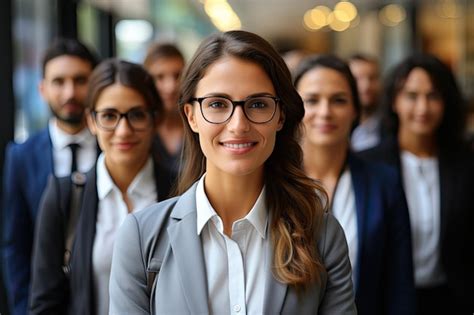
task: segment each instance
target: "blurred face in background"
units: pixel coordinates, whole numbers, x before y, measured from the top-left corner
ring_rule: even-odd
[[[434,86],[428,73],[421,68],[414,68],[409,74],[402,88],[398,93],[393,104],[393,111],[397,114],[399,121],[399,132],[403,132],[413,136],[435,136],[437,130],[441,123],[444,112],[444,104],[441,96]]]
[[[164,103],[165,110],[168,112],[178,110],[177,106],[178,102],[180,82],[181,75],[185,65],[183,60],[178,57],[166,57],[155,59],[148,67],[147,69],[154,79],[155,85]]]
[[[93,69],[91,64],[87,61],[78,57],[69,55],[63,55],[52,59],[45,65],[44,77],[40,83],[40,92],[43,98],[48,104],[53,114],[59,122],[69,125],[81,125],[85,123],[84,117],[85,111],[85,100],[87,95],[88,81],[90,75]]]
[[[304,137],[303,141],[310,145],[321,146],[329,146],[348,145],[348,141],[353,123],[357,116],[349,83],[342,74],[335,70],[323,67],[317,67],[310,70],[303,75],[299,81],[296,87],[304,102],[305,110],[305,115],[303,121],[305,129]]]
[[[144,97],[137,91],[131,88],[118,83],[116,83],[103,89],[97,99],[93,112],[88,117],[89,128],[93,134],[97,136],[98,142],[102,150],[105,154],[105,161],[106,165],[109,169],[119,166],[130,166],[130,168],[135,169],[144,165],[149,157],[154,130],[155,123],[154,118]],[[128,113],[126,117],[120,117],[120,114]]]
[[[379,96],[380,92],[380,83],[379,70],[378,66],[375,62],[371,62],[362,60],[352,60],[349,64],[351,71],[355,78],[357,82],[357,86],[360,100],[361,104],[361,109],[364,111],[373,111],[377,106]]]

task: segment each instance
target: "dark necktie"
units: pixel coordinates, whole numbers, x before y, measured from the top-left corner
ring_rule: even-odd
[[[77,171],[77,151],[80,146],[80,145],[76,143],[72,143],[68,145],[71,151],[72,156],[71,169],[71,174]]]

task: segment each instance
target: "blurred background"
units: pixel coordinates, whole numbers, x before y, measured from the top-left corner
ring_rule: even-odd
[[[311,52],[333,52],[344,58],[356,52],[362,52],[379,57],[383,72],[406,55],[414,51],[422,51],[434,53],[453,68],[468,99],[473,98],[474,64],[474,2],[466,0],[355,0],[351,1],[319,0],[106,0],[5,0],[11,7],[1,11],[10,12],[10,21],[2,20],[2,28],[11,28],[11,40],[12,66],[11,73],[13,89],[14,138],[20,142],[31,133],[45,126],[49,114],[47,106],[43,104],[37,90],[42,53],[53,38],[60,35],[76,36],[97,51],[101,57],[117,56],[136,62],[142,62],[147,46],[155,40],[174,42],[182,49],[188,59],[202,39],[210,33],[235,29],[242,29],[255,32],[267,39],[282,53],[295,49]],[[8,39],[5,35],[0,41],[2,48]]]
[[[49,114],[47,105],[42,102],[37,89],[41,74],[40,64],[43,52],[53,39],[58,36],[76,37],[85,42],[103,58],[117,56],[136,62],[142,62],[148,45],[155,41],[168,41],[176,43],[188,60],[202,39],[211,33],[233,29],[241,29],[255,32],[267,39],[282,53],[297,49],[311,53],[322,52],[333,52],[344,58],[359,51],[379,58],[383,73],[406,55],[416,51],[433,53],[450,65],[455,73],[468,101],[472,113],[474,93],[474,1],[466,0],[356,0],[339,2],[335,0],[119,0],[1,0],[0,5],[0,162],[3,166],[3,154],[6,143],[13,139],[21,142],[32,133],[46,125]],[[471,119],[470,130],[474,133],[474,120]]]

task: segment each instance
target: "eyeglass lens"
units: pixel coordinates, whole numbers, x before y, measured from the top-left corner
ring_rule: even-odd
[[[202,99],[201,107],[204,118],[210,122],[215,123],[222,123],[228,120],[231,116],[234,110],[234,103],[241,103],[239,102],[235,102],[223,97],[210,97]],[[276,108],[276,102],[274,98],[270,97],[257,97],[248,99],[244,102],[243,107],[245,114],[250,121],[257,123],[265,123],[272,119]]]
[[[134,130],[141,130],[145,129],[149,127],[151,122],[151,112],[141,109],[133,109],[125,113],[121,113],[116,110],[107,110],[96,112],[96,120],[99,125],[105,129],[114,130],[122,117],[126,117],[129,124]]]

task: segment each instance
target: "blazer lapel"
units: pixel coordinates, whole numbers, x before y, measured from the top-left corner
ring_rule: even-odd
[[[76,289],[72,289],[78,294],[82,296],[77,299],[83,301],[84,313],[89,313],[93,312],[89,308],[93,299],[93,290],[92,255],[93,245],[95,237],[97,216],[98,202],[96,174],[96,167],[93,167],[86,175],[87,180],[83,191],[83,195],[79,218],[77,224],[75,231],[75,237],[73,251],[72,263],[74,263],[74,271],[71,275],[71,285]],[[89,288],[84,290],[79,288]]]
[[[450,162],[445,159],[441,154],[438,161],[439,174],[439,178],[440,208],[440,243],[442,247],[449,214],[449,208],[453,206],[456,202],[455,198],[452,197],[456,196],[455,188],[456,190],[455,176],[449,166]]]
[[[206,277],[206,272],[201,240],[197,232],[197,223],[195,191],[197,185],[195,184],[179,199],[170,217],[178,221],[169,226],[167,230],[173,254],[175,256],[179,271],[181,275],[180,280],[185,296],[185,300],[188,304],[189,309],[193,310],[193,313],[205,314],[209,314],[208,303],[208,293]]]
[[[360,262],[356,265],[358,270],[354,270],[355,276],[355,282],[354,286],[357,293],[357,287],[359,282],[361,266],[363,262],[362,261],[364,246],[364,237],[367,226],[366,227],[367,220],[366,216],[368,188],[367,185],[368,181],[366,173],[364,171],[364,165],[355,157],[349,154],[349,164],[355,197],[358,233],[358,255],[357,260]]]
[[[277,281],[273,275],[272,270],[273,255],[272,246],[272,242],[270,236],[270,229],[268,229],[268,234],[269,240],[267,243],[266,255],[265,259],[267,266],[266,270],[267,270],[265,289],[264,302],[264,314],[281,314],[284,303],[287,293],[288,289],[288,285],[284,283]],[[270,219],[269,223],[272,221]]]

